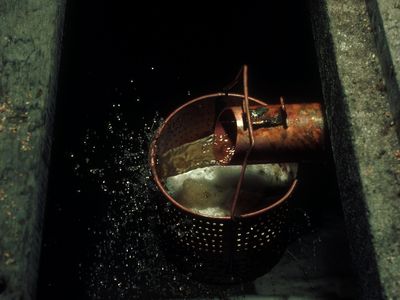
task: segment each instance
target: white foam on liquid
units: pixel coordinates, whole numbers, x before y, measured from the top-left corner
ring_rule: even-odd
[[[202,215],[212,217],[218,217],[229,216],[232,201],[241,170],[241,166],[210,166],[192,170],[181,174],[169,177],[165,180],[165,185],[171,196],[182,205]],[[238,210],[244,212],[249,212],[263,206],[263,202],[267,205],[268,191],[281,188],[288,187],[295,178],[297,174],[297,164],[291,163],[283,164],[260,164],[248,165],[246,169],[245,178],[241,190],[241,203],[238,204]]]

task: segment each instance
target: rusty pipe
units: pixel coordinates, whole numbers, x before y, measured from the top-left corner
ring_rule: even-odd
[[[248,158],[248,163],[289,162],[296,162],[320,160],[324,147],[324,123],[322,110],[320,103],[284,104],[282,100],[280,105],[255,106],[250,108],[250,117],[252,124],[254,140],[254,146]],[[214,132],[215,136],[213,148],[214,154],[220,164],[242,164],[245,157],[246,153],[250,146],[249,139],[249,127],[247,124],[247,118],[242,107],[236,106],[224,109],[220,114],[217,119]]]

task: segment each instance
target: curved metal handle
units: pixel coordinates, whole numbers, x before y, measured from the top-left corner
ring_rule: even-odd
[[[244,64],[243,69],[243,81],[244,93],[243,108],[245,112],[246,117],[248,126],[249,140],[249,147],[246,152],[241,168],[241,171],[240,175],[233,198],[231,209],[231,219],[237,218],[235,214],[236,210],[241,187],[243,183],[245,173],[247,165],[248,158],[254,146],[254,141],[253,130],[250,112],[249,106],[248,91],[248,66]]]

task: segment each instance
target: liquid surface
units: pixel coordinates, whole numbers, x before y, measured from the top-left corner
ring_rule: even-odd
[[[162,154],[160,160],[160,174],[162,178],[179,174],[198,168],[228,163],[234,154],[235,150],[234,146],[228,144],[228,135],[216,135],[212,134],[192,142],[186,143],[175,148],[169,150]],[[215,152],[216,145],[217,146],[218,158],[216,157]]]
[[[160,162],[161,177],[171,176],[183,173],[192,170],[192,169],[214,165],[217,163],[214,156],[213,151],[214,135],[210,135],[203,138],[177,147],[169,150],[161,155]]]
[[[231,205],[239,178],[241,170],[241,165],[229,166],[223,166],[224,162],[216,159],[213,149],[214,144],[223,142],[224,137],[220,136],[210,135],[203,138],[177,147],[169,150],[161,156],[159,169],[167,190],[174,199],[183,206],[199,214],[210,217],[225,217],[230,215]],[[240,192],[237,213],[242,214],[256,211],[265,207],[281,197],[295,178],[297,173],[297,164],[258,164],[247,166],[243,184]],[[228,150],[225,155],[230,155]]]
[[[172,197],[182,205],[199,214],[210,217],[225,217],[230,215],[231,206],[232,201],[239,178],[241,170],[241,166],[209,166],[211,167],[198,168],[185,173],[170,177],[166,179],[166,186]],[[297,164],[261,164],[247,166],[244,180],[240,194],[236,212],[240,214],[253,212],[263,208],[271,204],[278,199],[286,192],[288,187],[295,178],[297,173]]]

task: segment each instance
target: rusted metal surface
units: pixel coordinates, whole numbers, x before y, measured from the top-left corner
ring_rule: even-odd
[[[248,159],[249,162],[254,163],[301,161],[308,161],[320,159],[324,148],[324,123],[322,110],[320,103],[303,103],[305,104],[265,105],[251,107],[250,112],[253,128],[253,134],[255,142],[251,154]],[[248,135],[248,128],[242,107],[237,106],[235,107],[230,107],[221,112],[215,127],[215,134],[217,138],[214,147],[214,151],[215,155],[221,164],[242,164],[244,158],[247,150],[250,146]]]

